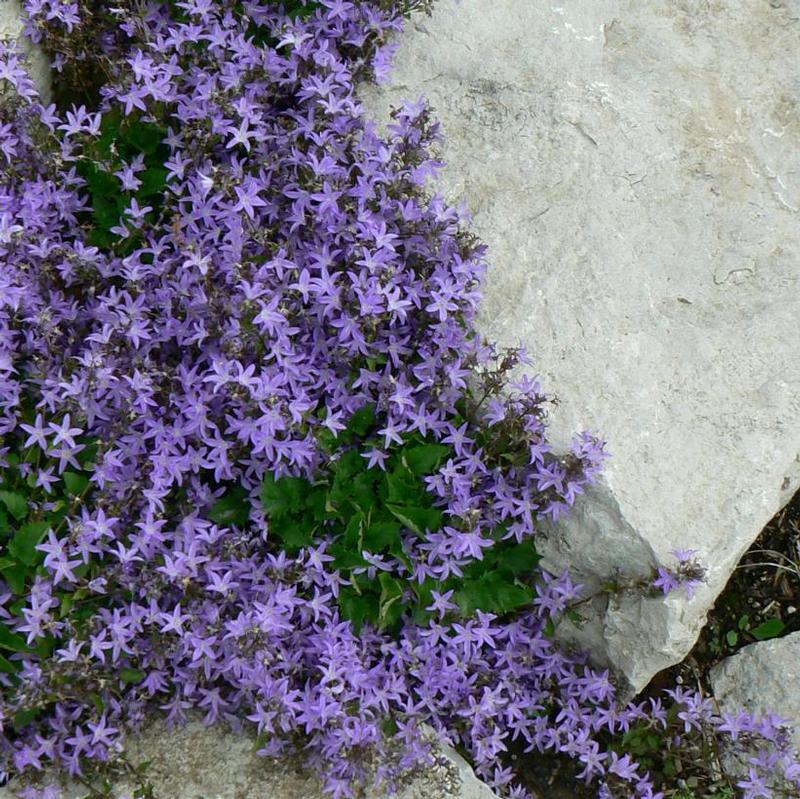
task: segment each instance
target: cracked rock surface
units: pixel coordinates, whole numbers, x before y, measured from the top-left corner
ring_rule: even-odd
[[[709,568],[708,583],[693,599],[639,600],[629,597],[595,608],[595,621],[573,635],[639,689],[658,671],[682,659],[697,637],[707,611],[745,549],[800,485],[800,348],[796,342],[800,302],[800,87],[796,56],[800,49],[800,0],[651,0],[557,0],[549,4],[526,0],[437,0],[432,17],[417,17],[407,25],[389,85],[362,89],[363,101],[379,121],[404,100],[427,96],[444,125],[444,168],[437,187],[452,201],[465,200],[474,213],[473,228],[489,246],[489,267],[481,324],[484,333],[505,345],[527,344],[546,389],[560,400],[550,413],[554,442],[564,446],[576,429],[600,430],[612,453],[602,486],[580,505],[574,518],[551,531],[544,549],[552,569],[577,559],[579,577],[593,587],[619,567],[628,572],[646,571],[675,548],[696,548]]]

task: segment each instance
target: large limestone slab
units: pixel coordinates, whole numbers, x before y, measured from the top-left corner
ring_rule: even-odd
[[[561,400],[551,413],[555,440],[563,444],[575,429],[597,429],[607,438],[612,455],[603,486],[566,526],[590,586],[619,565],[632,572],[676,548],[697,548],[710,569],[708,583],[693,602],[622,599],[578,636],[640,689],[655,672],[681,659],[696,638],[708,609],[744,550],[800,484],[800,349],[796,322],[800,316],[800,79],[800,2],[757,0],[555,0],[549,4],[529,0],[437,0],[432,17],[413,20],[401,41],[392,84],[364,91],[365,102],[377,119],[385,119],[388,106],[425,95],[444,124],[446,167],[438,184],[451,200],[465,199],[474,213],[474,229],[489,246],[491,264],[481,322],[484,333],[506,345],[528,344],[547,389]],[[565,543],[552,538],[547,552],[553,566],[571,560]]]
[[[145,777],[153,788],[153,799],[324,799],[320,781],[315,775],[297,770],[297,764],[277,764],[255,754],[254,738],[229,731],[220,726],[207,727],[198,721],[193,721],[185,726],[170,730],[160,722],[153,723],[141,735],[130,740],[126,748],[128,760],[134,766],[149,762]],[[411,775],[410,784],[397,795],[395,799],[497,799],[496,795],[476,777],[469,764],[451,748],[438,743],[435,763]],[[135,785],[121,780],[112,787],[112,799],[132,799]],[[66,786],[63,799],[85,799],[88,789],[73,783]],[[16,799],[18,792],[13,785],[0,789],[0,799]],[[365,799],[386,799],[385,795],[372,790]]]

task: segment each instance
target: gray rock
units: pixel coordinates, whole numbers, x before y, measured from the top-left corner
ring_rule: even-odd
[[[722,709],[732,712],[743,709],[759,715],[774,713],[789,720],[795,728],[794,745],[800,750],[800,631],[781,638],[757,643],[745,647],[732,657],[726,659],[711,670],[710,677],[713,693]]]
[[[28,39],[23,37],[21,43],[28,56],[28,67],[32,78],[41,92],[43,101],[48,103],[50,96],[50,69],[49,60],[40,47],[33,45]],[[23,25],[20,0],[3,0],[0,4],[0,40],[19,40]]]
[[[580,558],[579,578],[595,583],[615,569],[648,571],[653,557],[669,563],[672,548],[696,548],[709,567],[708,582],[692,602],[625,599],[599,611],[593,628],[581,632],[600,662],[610,663],[636,690],[689,651],[715,598],[748,545],[800,485],[800,359],[796,323],[800,310],[800,90],[795,56],[800,50],[800,8],[796,2],[652,0],[563,0],[546,4],[523,0],[437,0],[432,17],[413,20],[402,38],[391,85],[363,90],[363,100],[376,119],[386,120],[388,107],[424,94],[445,126],[444,168],[437,186],[451,201],[466,200],[474,213],[473,228],[489,246],[490,267],[480,325],[485,334],[505,345],[527,344],[546,388],[560,399],[550,414],[554,441],[564,447],[575,430],[600,430],[612,453],[603,484],[545,548],[553,569]]]
[[[126,750],[129,762],[135,765],[148,762],[147,777],[154,789],[153,799],[325,799],[319,780],[313,775],[296,770],[287,763],[278,765],[255,754],[252,737],[232,733],[220,726],[209,728],[196,720],[183,727],[169,731],[162,723],[154,723],[140,736],[129,740]],[[494,793],[476,777],[468,764],[450,747],[439,743],[437,762],[414,777],[410,785],[397,795],[398,799],[497,799]],[[121,780],[113,786],[113,799],[132,799],[134,785]],[[73,783],[66,786],[64,799],[84,799],[87,790]],[[15,799],[17,793],[10,787],[0,788],[0,799]],[[366,799],[382,799],[382,795],[374,790]]]

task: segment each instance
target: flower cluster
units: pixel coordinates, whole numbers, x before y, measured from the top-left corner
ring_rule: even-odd
[[[665,595],[682,588],[689,599],[693,597],[697,588],[705,579],[706,570],[695,556],[697,551],[691,550],[674,550],[670,553],[677,559],[677,566],[671,569],[664,566],[657,567],[657,574],[651,585]]]
[[[525,354],[498,352],[474,331],[485,249],[466,232],[457,211],[425,190],[439,129],[422,101],[399,108],[386,137],[365,120],[353,87],[359,79],[382,76],[393,47],[385,41],[416,2],[326,0],[301,4],[301,15],[266,0],[95,3],[26,0],[30,36],[55,45],[54,64],[67,74],[91,62],[105,79],[88,105],[43,106],[13,49],[0,50],[0,76],[9,88],[0,107],[0,434],[9,452],[37,444],[49,457],[47,474],[32,467],[34,481],[66,482],[88,439],[98,442],[90,479],[91,503],[78,503],[38,546],[34,572],[14,587],[0,565],[0,632],[24,637],[0,677],[0,772],[25,773],[59,763],[76,776],[118,758],[124,733],[158,708],[176,722],[198,707],[207,721],[257,729],[261,754],[272,757],[303,749],[334,796],[350,796],[356,784],[376,779],[392,786],[428,755],[421,728],[426,723],[468,749],[480,774],[515,797],[525,795],[502,760],[511,740],[521,738],[529,749],[558,751],[581,763],[580,777],[642,798],[659,795],[632,759],[603,748],[601,734],[645,716],[642,707],[618,708],[610,676],[558,651],[545,632],[577,594],[568,578],[543,577],[532,605],[514,618],[483,611],[459,614],[447,591],[430,592],[433,619],[423,626],[406,617],[394,636],[368,625],[358,633],[336,600],[355,585],[352,576],[333,566],[331,530],[322,524],[314,540],[287,552],[283,520],[265,507],[261,485],[292,478],[315,482],[358,413],[374,408],[374,422],[353,445],[377,475],[414,436],[447,448],[452,455],[426,480],[431,503],[444,521],[438,529],[405,524],[397,550],[369,565],[377,572],[401,573],[420,584],[459,575],[501,540],[528,541],[541,518],[558,518],[595,477],[604,457],[602,442],[583,432],[564,457],[552,452],[546,437],[546,398],[535,380],[508,381]],[[247,513],[220,517],[218,504],[237,490],[247,498]]]

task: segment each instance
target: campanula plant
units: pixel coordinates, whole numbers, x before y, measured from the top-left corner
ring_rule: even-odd
[[[0,130],[0,430],[18,438],[28,426],[63,437],[73,429],[100,444],[82,502],[34,544],[37,571],[21,603],[4,577],[0,613],[10,636],[53,630],[51,648],[15,653],[13,673],[0,672],[0,771],[24,777],[55,763],[76,776],[119,765],[124,735],[157,712],[178,723],[191,711],[257,734],[259,754],[276,758],[301,750],[336,798],[376,779],[391,788],[428,756],[423,724],[465,750],[484,779],[510,796],[526,796],[505,758],[512,738],[534,751],[559,751],[580,764],[580,776],[607,795],[657,797],[646,771],[603,739],[649,711],[619,704],[610,676],[556,646],[547,632],[580,594],[567,575],[534,574],[537,522],[563,516],[598,473],[605,455],[602,441],[587,432],[577,435],[568,454],[555,454],[547,441],[546,398],[536,380],[511,376],[525,354],[498,351],[474,329],[486,254],[457,211],[425,190],[440,129],[423,101],[398,108],[386,136],[364,118],[354,85],[384,73],[403,14],[426,3],[381,0],[294,2],[195,0],[103,3],[26,0],[28,34],[48,46],[73,103],[43,106],[13,47],[0,49],[3,95]],[[94,599],[65,637],[53,596],[85,589]],[[774,726],[757,728],[786,780],[798,779]],[[723,723],[706,705],[681,697],[688,729]],[[99,76],[79,98],[86,72]],[[70,566],[89,560],[91,577]],[[39,481],[44,463],[28,470]]]

